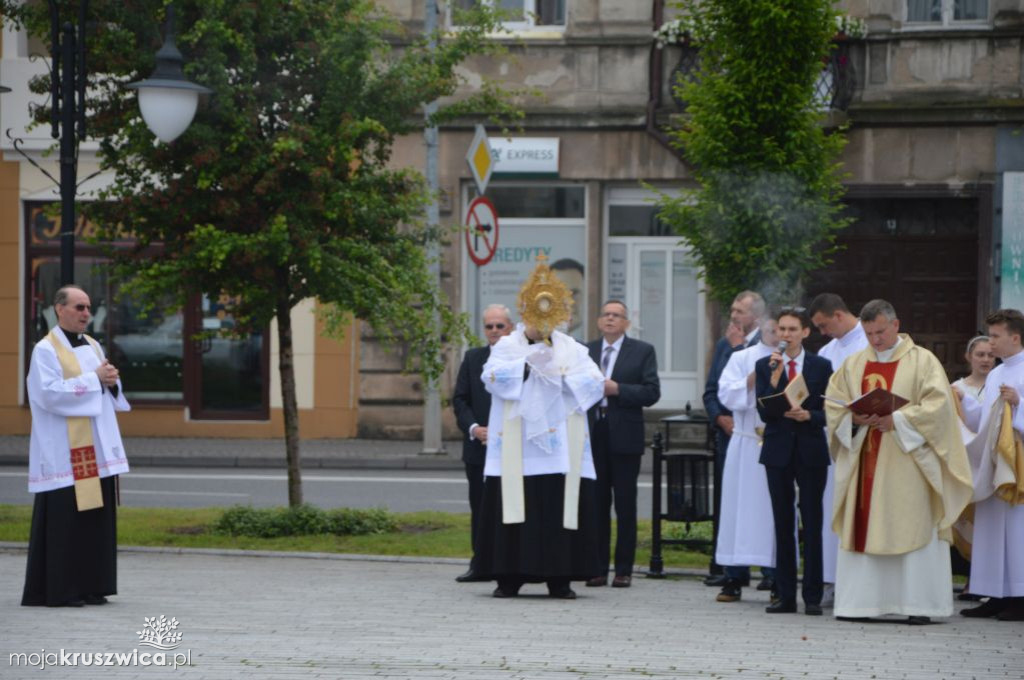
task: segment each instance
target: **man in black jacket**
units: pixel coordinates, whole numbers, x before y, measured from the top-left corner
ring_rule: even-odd
[[[637,483],[641,459],[645,449],[643,409],[656,403],[661,398],[655,350],[651,344],[624,336],[629,326],[628,311],[622,301],[610,300],[603,305],[597,324],[603,338],[587,344],[590,356],[605,374],[605,398],[589,411],[592,449],[597,476],[600,557],[603,569],[602,575],[588,580],[587,586],[607,586],[610,555],[611,510],[613,495],[617,526],[614,587],[626,587],[630,585],[636,545],[637,517]]]
[[[469,484],[469,499],[471,511],[471,527],[474,556],[467,571],[455,579],[459,582],[469,582],[489,579],[477,577],[475,566],[478,519],[484,484],[484,469],[488,431],[488,420],[491,404],[491,395],[485,388],[481,378],[482,370],[490,355],[490,349],[501,337],[511,334],[513,327],[509,309],[502,305],[490,305],[483,311],[483,325],[487,346],[469,349],[466,353],[458,373],[452,401],[458,427],[464,434],[462,458]]]
[[[769,613],[796,613],[797,547],[794,533],[796,496],[794,484],[799,487],[799,508],[804,540],[802,594],[807,615],[820,615],[823,589],[822,542],[823,507],[822,502],[830,459],[825,433],[824,396],[832,373],[831,361],[804,351],[802,344],[810,331],[811,321],[803,307],[782,309],[777,316],[777,337],[788,344],[784,350],[758,360],[755,365],[757,408],[765,425],[760,461],[765,467],[773,511],[776,541],[775,586],[778,600],[765,609]],[[800,374],[805,380],[808,395],[798,407],[791,408],[780,415],[769,413],[759,399],[780,393]]]

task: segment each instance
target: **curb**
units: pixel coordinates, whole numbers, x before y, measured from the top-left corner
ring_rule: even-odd
[[[423,456],[422,458],[348,458],[304,457],[302,463],[302,470],[329,469],[404,470],[463,470],[463,462],[459,459],[449,459],[438,457]],[[184,456],[162,455],[134,455],[129,457],[129,463],[134,467],[248,468],[287,469],[285,459],[247,456]],[[27,466],[27,456],[0,455],[0,466]]]
[[[418,557],[391,555],[335,553],[228,549],[178,548],[172,547],[139,546],[118,546],[118,553],[162,554],[171,555],[194,555],[226,557],[275,558],[311,559],[386,563],[466,565],[466,558]],[[664,575],[701,577],[706,575],[706,569],[684,568],[665,568]],[[9,552],[27,552],[28,543],[0,541],[0,551]],[[647,576],[646,569],[635,569],[635,573]]]

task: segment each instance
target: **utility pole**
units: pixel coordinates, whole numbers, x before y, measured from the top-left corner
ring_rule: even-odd
[[[440,220],[438,199],[439,187],[438,160],[438,128],[429,122],[437,108],[437,102],[433,101],[425,105],[424,114],[428,123],[425,129],[426,163],[425,174],[430,197],[426,213],[428,225],[431,229],[436,228]],[[438,379],[432,379],[425,385],[424,398],[423,444],[421,455],[438,455],[444,453],[441,428],[441,406]],[[425,0],[424,32],[428,38],[431,50],[436,49],[436,34],[438,23],[438,7],[437,0]],[[428,242],[427,251],[431,274],[440,287],[441,281],[440,248],[437,240],[432,238]],[[433,320],[434,331],[439,334],[440,320],[436,313]]]

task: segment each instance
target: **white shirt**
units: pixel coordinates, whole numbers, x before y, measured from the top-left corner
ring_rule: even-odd
[[[842,336],[831,340],[819,350],[818,355],[829,360],[832,364],[833,372],[837,371],[846,358],[866,348],[869,344],[859,319],[855,327]]]
[[[602,370],[606,379],[610,379],[613,372],[616,361],[625,337],[624,335],[618,338],[614,343],[609,344],[605,338],[602,344],[602,353],[599,362],[599,366]],[[606,396],[600,401],[600,406],[607,407],[608,403]],[[606,351],[608,355],[607,370],[604,369],[604,360]]]
[[[795,357],[792,358],[783,352],[782,361],[784,368],[783,374],[788,378],[789,374],[790,361],[795,361],[795,370],[796,374],[802,374],[802,370],[805,356],[806,354],[805,350],[801,347],[800,353]]]

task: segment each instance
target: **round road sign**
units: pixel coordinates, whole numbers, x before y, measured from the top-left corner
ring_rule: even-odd
[[[480,196],[474,199],[470,204],[467,212],[465,236],[469,257],[479,266],[485,266],[493,257],[498,244],[499,228],[497,212],[492,202],[488,198]]]

